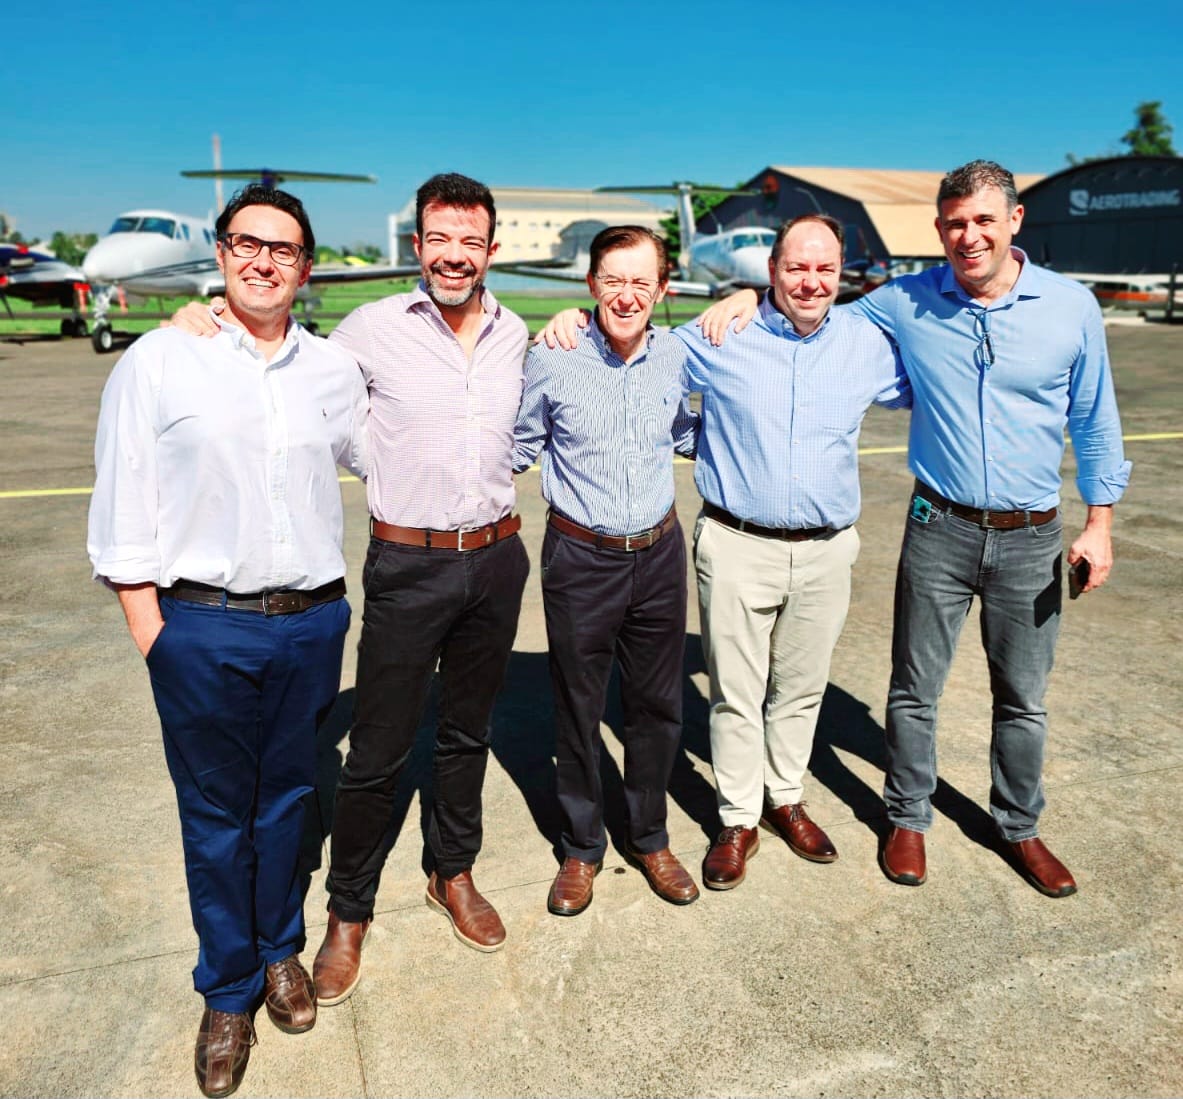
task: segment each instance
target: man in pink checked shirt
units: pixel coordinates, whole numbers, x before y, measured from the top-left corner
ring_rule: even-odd
[[[411,750],[432,675],[438,663],[440,682],[429,840],[434,866],[427,888],[427,903],[448,917],[459,940],[487,953],[502,948],[506,932],[496,912],[474,887],[471,870],[482,841],[481,795],[489,747],[490,715],[508,665],[529,564],[519,537],[511,461],[514,426],[522,393],[527,327],[482,285],[496,247],[494,201],[487,187],[457,173],[430,178],[418,191],[415,247],[423,273],[417,289],[362,306],[346,317],[330,338],[357,359],[370,393],[372,459],[367,486],[372,536],[363,573],[365,608],[358,654],[355,714],[348,751],[337,789],[332,833],[328,928],[313,969],[319,1004],[328,1006],[347,1000],[359,982],[361,946],[371,923],[397,781]],[[190,304],[179,322],[195,331],[211,322],[210,312]]]

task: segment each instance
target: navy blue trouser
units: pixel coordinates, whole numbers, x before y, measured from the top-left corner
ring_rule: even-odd
[[[542,584],[555,708],[557,791],[565,822],[562,838],[563,855],[594,863],[602,859],[607,849],[600,764],[601,724],[614,659],[619,663],[623,718],[624,784],[630,846],[647,855],[668,847],[667,788],[680,743],[682,728],[682,678],[687,596],[685,541],[679,523],[651,548],[633,552],[597,548],[548,527],[542,548]]]
[[[315,785],[317,727],[337,696],[350,609],[344,598],[291,615],[271,616],[162,598],[161,609],[166,625],[148,653],[147,663],[163,733],[165,756],[177,793],[191,912],[200,947],[193,983],[210,1008],[230,1012],[247,1011],[261,999],[265,967],[303,949],[304,922],[297,866],[304,820],[304,800]]]

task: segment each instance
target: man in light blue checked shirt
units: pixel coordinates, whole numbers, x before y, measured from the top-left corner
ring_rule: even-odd
[[[659,897],[682,906],[698,899],[697,885],[669,849],[666,791],[680,741],[682,722],[682,670],[686,616],[686,565],[683,533],[674,509],[673,455],[694,453],[699,417],[688,408],[684,345],[650,325],[653,306],[665,296],[669,265],[664,242],[648,229],[624,225],[603,230],[591,243],[589,286],[599,306],[589,329],[572,352],[537,346],[529,352],[513,457],[515,473],[527,469],[541,453],[541,492],[551,507],[542,553],[542,583],[555,707],[558,799],[564,816],[563,862],[548,895],[549,912],[572,917],[587,909],[607,846],[600,772],[600,723],[614,659],[620,664],[623,715],[624,785],[629,834],[627,852]]]

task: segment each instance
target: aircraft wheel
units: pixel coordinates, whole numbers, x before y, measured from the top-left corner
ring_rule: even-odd
[[[62,337],[72,337],[76,334],[74,318],[63,318],[60,323],[60,333]]]
[[[303,325],[306,331],[313,335],[319,335],[320,327],[317,322],[311,321]]]
[[[92,334],[92,344],[96,352],[101,353],[106,353],[111,351],[113,346],[113,335],[110,326],[104,323],[96,326]]]
[[[88,336],[88,327],[86,321],[81,318],[75,321],[74,332],[74,336],[80,338]]]

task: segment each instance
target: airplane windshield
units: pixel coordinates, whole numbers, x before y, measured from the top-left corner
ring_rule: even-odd
[[[733,248],[737,249],[751,247],[770,246],[776,234],[750,233],[736,233],[733,238]]]
[[[111,228],[109,233],[129,233],[133,232],[152,233],[159,233],[171,238],[175,233],[176,225],[175,220],[159,217],[143,217],[121,216],[116,219]]]

